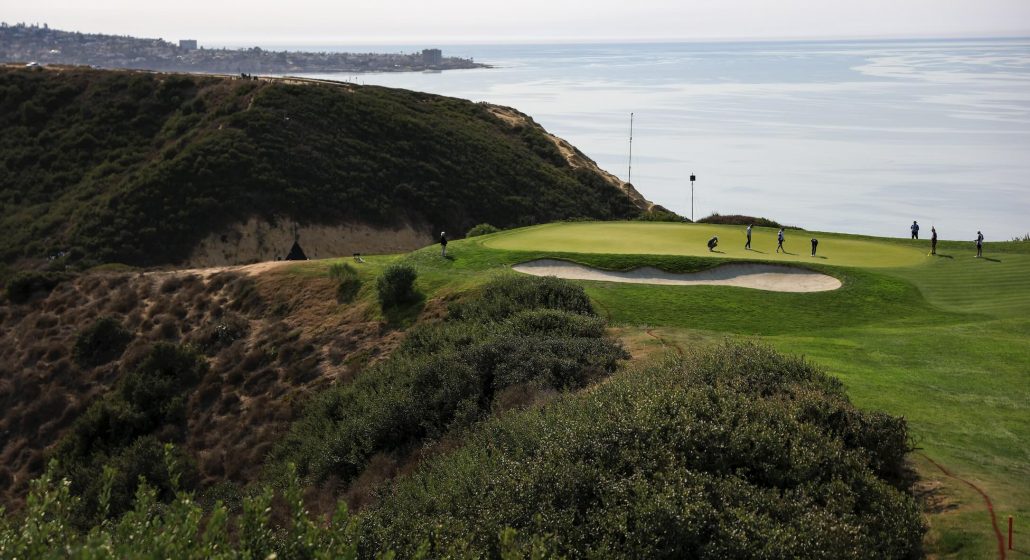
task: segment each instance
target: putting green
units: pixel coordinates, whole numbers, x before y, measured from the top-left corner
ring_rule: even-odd
[[[888,243],[848,235],[790,230],[785,231],[786,254],[776,252],[776,229],[753,227],[752,250],[745,250],[745,227],[701,224],[648,222],[573,222],[542,225],[500,233],[483,241],[485,246],[497,249],[525,251],[551,251],[584,253],[713,256],[761,261],[799,262],[862,267],[904,267],[921,264],[928,260],[925,249],[898,243]],[[706,242],[713,236],[719,236],[718,253],[708,252]],[[814,236],[820,240],[816,257],[810,256],[810,240]]]

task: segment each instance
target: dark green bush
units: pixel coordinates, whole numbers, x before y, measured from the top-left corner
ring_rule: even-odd
[[[132,339],[132,334],[122,326],[117,319],[110,317],[100,318],[90,326],[78,334],[73,350],[73,357],[76,363],[82,367],[93,367],[105,364],[121,356],[128,344]]]
[[[514,538],[527,546],[532,536],[550,535],[545,556],[628,558],[920,558],[924,527],[919,506],[911,495],[876,474],[884,456],[906,452],[905,441],[874,442],[881,421],[851,406],[838,383],[800,360],[783,357],[762,346],[728,346],[619,375],[587,392],[568,394],[549,406],[498,417],[478,425],[458,450],[423,463],[417,473],[403,479],[361,518],[364,552],[393,547],[402,557],[429,543],[430,557],[462,542],[469,557],[494,557],[507,526],[518,530]],[[841,417],[858,419],[841,429]]]
[[[501,231],[500,229],[487,223],[482,223],[473,227],[467,232],[466,237],[470,238],[494,233]]]
[[[419,298],[414,286],[417,274],[413,266],[406,264],[391,264],[384,271],[377,280],[376,287],[380,304],[383,308],[387,308],[414,302]]]
[[[14,303],[24,303],[35,293],[48,293],[61,283],[69,279],[71,275],[62,272],[44,271],[25,271],[14,274],[6,283],[5,292],[8,299]]]
[[[163,438],[181,437],[186,424],[185,405],[189,390],[196,385],[206,370],[206,363],[194,352],[174,345],[162,343],[154,346],[135,369],[123,375],[118,384],[106,395],[92,404],[58,443],[54,456],[58,462],[58,474],[72,480],[72,493],[82,498],[76,518],[87,525],[107,515],[118,515],[129,509],[140,475],[151,485],[160,490],[159,497],[164,500],[172,498],[173,488],[162,458]],[[115,468],[114,500],[106,513],[100,506],[103,487],[98,475],[106,467]],[[182,469],[183,485],[192,485],[196,479],[192,465],[181,456]]]
[[[592,304],[582,288],[569,282],[552,277],[534,277],[523,275],[509,275],[493,281],[484,286],[478,296],[451,305],[449,312],[450,317],[455,320],[471,320],[483,322],[502,320],[520,311],[541,308],[562,310],[587,315],[594,315]]]
[[[690,220],[670,211],[663,209],[652,209],[640,213],[635,220],[641,221],[664,222],[690,222]]]
[[[361,285],[361,281],[356,269],[348,263],[336,263],[330,266],[329,273],[329,277],[337,282],[336,293],[337,301],[341,303],[348,303],[354,300],[360,289]]]
[[[233,313],[229,313],[216,322],[203,325],[192,334],[191,339],[198,349],[208,354],[216,352],[231,345],[236,341],[246,337],[250,327],[249,321]]]
[[[714,213],[697,221],[701,223],[732,225],[738,225],[742,226],[753,225],[759,227],[781,228],[792,229],[803,229],[795,226],[785,226],[776,221],[761,217],[757,217],[742,215],[722,215]]]

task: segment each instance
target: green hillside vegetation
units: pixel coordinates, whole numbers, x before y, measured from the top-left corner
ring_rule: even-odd
[[[640,211],[623,193],[591,169],[570,167],[542,129],[526,117],[525,124],[511,124],[493,115],[487,105],[433,95],[386,88],[67,68],[39,71],[0,67],[0,259],[6,263],[67,254],[58,264],[120,262],[137,266],[181,262],[204,236],[255,215],[270,220],[283,216],[302,223],[331,224],[349,220],[389,226],[408,220],[428,229],[462,232],[483,221],[504,228],[573,217],[603,219],[635,217]]]

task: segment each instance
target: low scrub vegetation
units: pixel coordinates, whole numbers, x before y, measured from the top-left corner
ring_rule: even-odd
[[[904,420],[857,410],[846,399],[841,384],[798,359],[785,357],[757,345],[731,345],[623,374],[589,392],[564,397],[551,405],[493,419],[468,436],[462,449],[425,464],[415,475],[403,479],[361,518],[363,556],[386,546],[403,556],[428,547],[430,556],[496,557],[505,532],[522,547],[541,546],[545,556],[649,558],[919,558],[924,527],[917,502],[908,494],[902,461],[908,447]]]
[[[59,443],[54,456],[58,465],[56,475],[71,480],[70,492],[79,498],[75,512],[71,513],[78,524],[88,526],[110,516],[119,515],[133,508],[133,499],[141,480],[147,482],[165,502],[174,496],[171,474],[165,468],[163,443],[180,439],[184,430],[187,390],[197,384],[207,367],[202,359],[191,351],[166,343],[158,343],[135,368],[124,374],[114,390],[88,408]],[[107,468],[113,471],[107,479],[97,476]],[[187,475],[182,482],[192,484],[193,477]],[[189,464],[182,458],[182,465]]]
[[[8,300],[14,303],[23,303],[29,300],[34,294],[44,294],[48,293],[61,283],[71,278],[71,274],[49,271],[25,271],[14,274],[6,281],[5,294]]]
[[[336,284],[336,294],[337,300],[341,303],[348,303],[352,302],[360,290],[361,286],[361,281],[357,271],[354,267],[347,263],[336,263],[331,265],[328,272],[329,276]]]
[[[123,327],[119,321],[112,317],[105,317],[98,320],[79,334],[76,340],[73,350],[73,357],[76,363],[82,367],[93,367],[105,364],[119,357],[133,337],[131,333]]]
[[[447,321],[415,327],[398,350],[387,361],[364,372],[349,384],[337,386],[315,397],[300,420],[273,453],[272,468],[281,470],[293,463],[304,480],[316,483],[331,476],[344,481],[354,480],[375,453],[404,452],[408,447],[470,426],[491,414],[497,406],[514,406],[542,392],[578,389],[614,371],[619,361],[627,357],[617,342],[605,336],[603,320],[595,316],[587,298],[580,287],[552,278],[510,277],[488,284],[481,293],[451,311]],[[520,397],[510,394],[517,387]]]
[[[795,226],[785,226],[776,221],[761,217],[757,217],[742,215],[723,215],[714,213],[709,216],[699,219],[698,223],[718,224],[729,225],[739,225],[743,226],[752,225],[759,227],[764,227],[794,229],[803,229]]]
[[[495,233],[502,230],[492,225],[487,223],[482,223],[473,227],[467,232],[466,237],[470,238]]]

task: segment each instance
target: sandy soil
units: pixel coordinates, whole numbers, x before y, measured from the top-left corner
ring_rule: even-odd
[[[258,261],[272,261],[285,256],[289,251],[295,238],[299,238],[300,244],[309,260],[352,255],[356,253],[374,254],[408,252],[432,243],[434,239],[427,230],[406,223],[396,228],[375,227],[358,223],[347,223],[335,225],[302,225],[285,218],[272,223],[254,218],[203,239],[188,260],[185,266],[202,268],[241,264]]]
[[[782,292],[814,292],[834,290],[841,287],[841,282],[834,277],[808,270],[786,266],[749,263],[743,264],[725,264],[712,269],[694,273],[670,273],[651,267],[644,267],[625,272],[601,270],[565,261],[546,259],[541,259],[513,266],[515,271],[538,276],[555,276],[566,279],[669,285],[712,285],[731,286]]]

